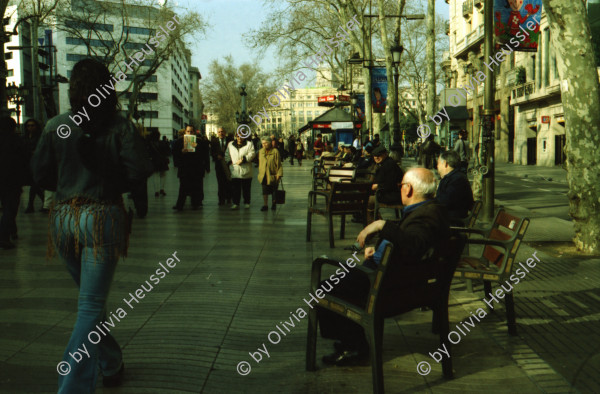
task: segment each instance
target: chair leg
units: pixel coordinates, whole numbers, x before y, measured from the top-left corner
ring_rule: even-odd
[[[329,228],[329,232],[330,248],[334,248],[335,247],[334,243],[334,239],[333,220],[333,215],[330,214],[329,217],[328,224]]]
[[[340,239],[344,239],[345,233],[345,215],[341,215],[341,224],[340,235]]]
[[[399,219],[400,218],[399,209],[397,208],[395,208],[395,213],[396,219]]]
[[[514,303],[513,292],[506,293],[505,300],[505,305],[507,316],[507,321],[508,331],[509,335],[513,336],[517,336],[516,321],[514,307]]]
[[[490,294],[492,290],[491,282],[489,281],[485,281],[484,279],[483,283],[484,291],[484,295],[487,299],[488,295],[489,294]]]
[[[448,353],[448,357],[444,357],[442,360],[442,364],[443,376],[448,379],[453,378],[453,371],[451,353],[451,345],[448,339],[449,327],[448,300],[435,310],[434,311],[434,322],[437,323],[437,328],[439,331],[440,339],[440,343],[441,347],[445,347]]]
[[[317,328],[318,322],[316,309],[310,309],[308,315],[308,327],[307,338],[306,361],[306,371],[316,371],[316,355],[317,333]]]
[[[370,350],[370,354],[372,369],[373,393],[376,394],[384,394],[384,385],[382,353],[383,325],[383,319],[378,319],[374,321],[374,326],[369,329],[364,329],[368,339]]]
[[[311,237],[311,230],[312,212],[310,211],[308,211],[307,216],[307,227],[306,240],[307,242],[310,241]]]

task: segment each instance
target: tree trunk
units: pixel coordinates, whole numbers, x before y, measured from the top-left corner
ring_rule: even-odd
[[[383,0],[378,0],[378,10],[381,38],[385,60],[386,67],[387,85],[388,83],[387,98],[388,110],[385,117],[388,124],[388,134],[391,134],[394,142],[396,137],[393,133],[397,126],[396,120],[394,116],[394,112],[398,107],[398,96],[393,74],[394,70],[392,63],[391,45],[388,39],[388,33],[387,26],[385,22],[385,9]],[[400,157],[394,157],[395,161],[400,159]],[[385,136],[381,135],[379,136],[383,138]],[[378,128],[382,128],[380,124]]]
[[[426,23],[427,25],[426,61],[427,65],[427,109],[426,111],[428,116],[427,123],[433,135],[436,135],[435,127],[435,123],[431,120],[437,112],[436,107],[436,89],[435,66],[436,62],[435,55],[435,0],[428,0],[427,17]]]
[[[596,150],[600,143],[600,89],[586,8],[582,1],[565,2],[560,0],[542,0],[550,26],[553,46],[557,52],[557,62],[560,79],[562,80],[561,93],[565,116],[566,136],[566,163],[569,188],[570,214],[574,220],[575,237],[574,242],[577,249],[585,253],[600,253],[600,158]]]

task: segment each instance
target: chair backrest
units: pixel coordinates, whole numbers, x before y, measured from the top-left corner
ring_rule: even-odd
[[[358,183],[336,182],[331,184],[332,185],[330,198],[328,200],[328,211],[332,214],[361,213],[364,213],[366,210],[371,189],[371,184],[367,183]]]
[[[335,166],[328,169],[328,183],[341,182],[354,182],[355,179],[356,169],[352,167],[341,167]]]
[[[510,273],[512,269],[512,265],[521,242],[529,224],[529,218],[521,218],[508,214],[504,209],[500,209],[497,213],[491,228],[485,238],[498,241],[502,241],[507,242],[508,254],[500,247],[492,245],[486,245],[483,250],[482,257],[492,264],[496,265],[502,273]]]
[[[476,201],[475,201],[471,210],[469,213],[469,215],[465,221],[465,224],[467,228],[473,228],[477,220],[477,219],[482,207],[482,201],[478,200]]]

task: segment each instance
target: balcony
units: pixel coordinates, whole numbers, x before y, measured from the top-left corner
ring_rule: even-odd
[[[450,33],[450,23],[451,22],[447,21],[445,23],[445,31],[446,35],[449,35]]]
[[[512,100],[515,101],[525,101],[523,100],[517,100],[521,98],[525,99],[528,99],[530,95],[532,95],[534,91],[534,83],[533,81],[520,85],[516,86],[512,91]]]
[[[473,0],[465,0],[463,4],[463,16],[464,18],[468,18],[472,15],[473,9]]]
[[[484,5],[484,0],[474,0],[474,6],[478,8],[480,10],[482,10]]]
[[[466,56],[467,52],[475,45],[483,42],[484,34],[484,25],[480,24],[476,29],[464,37],[464,39],[459,40],[456,44],[456,48],[454,57]]]

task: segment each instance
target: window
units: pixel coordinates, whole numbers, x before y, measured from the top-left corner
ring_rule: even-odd
[[[84,54],[86,55],[78,54],[67,54],[66,57],[67,61],[72,61],[77,62],[81,60],[91,58],[103,63],[105,59],[103,57],[99,56],[90,55]]]
[[[142,43],[126,42],[123,46],[124,48],[131,49],[140,49],[146,47],[147,44],[146,43]]]
[[[141,92],[142,93],[138,93],[138,99],[146,100],[150,101],[154,101],[158,99],[158,95],[157,93],[153,93]],[[130,92],[125,92],[124,95],[124,97],[128,98],[130,97],[132,93]]]
[[[64,25],[69,28],[80,30],[87,30],[102,31],[113,32],[115,26],[107,24],[95,23],[82,21],[66,20]]]
[[[8,52],[6,53],[5,54],[5,60],[9,60],[13,58],[13,54],[12,52]]]
[[[156,32],[156,30],[154,29],[150,29],[139,27],[124,26],[124,32],[127,33],[143,35],[150,36],[154,36]]]
[[[14,75],[14,70],[12,69],[8,69],[7,72],[7,77],[13,77]]]
[[[66,40],[66,44],[75,45],[82,45],[100,47],[110,47],[114,46],[114,41],[103,40],[93,39],[86,40],[79,38],[67,37]]]
[[[157,77],[156,75],[152,75],[145,80],[145,82],[157,82]],[[133,79],[133,74],[127,74],[127,79],[128,81],[132,81]]]

